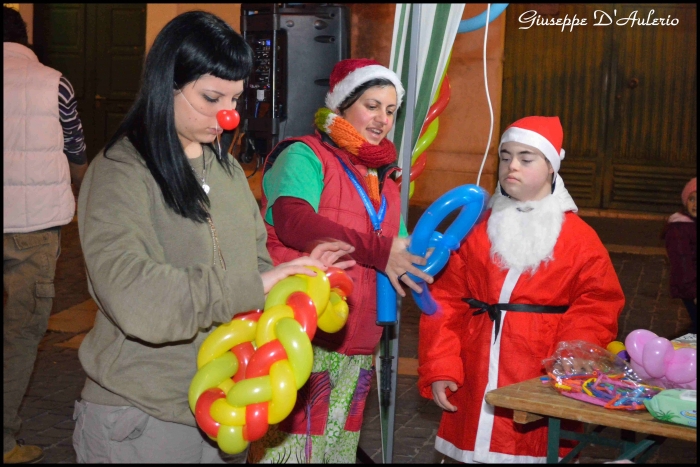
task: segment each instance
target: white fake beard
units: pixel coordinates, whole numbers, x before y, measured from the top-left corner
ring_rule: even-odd
[[[522,202],[503,196],[496,199],[492,207],[492,212],[488,222],[487,233],[491,243],[491,256],[495,263],[502,269],[516,269],[523,272],[530,270],[533,275],[542,262],[547,262],[553,259],[553,249],[560,233],[564,218],[564,213],[558,200],[553,196],[547,196],[541,200]]]

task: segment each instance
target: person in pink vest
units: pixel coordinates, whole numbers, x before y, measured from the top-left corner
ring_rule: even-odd
[[[325,101],[327,107],[319,109],[315,116],[316,134],[281,141],[264,161],[262,211],[268,234],[268,249],[275,264],[298,257],[323,238],[338,239],[352,244],[357,265],[347,270],[356,287],[349,299],[349,318],[344,328],[334,335],[318,331],[313,341],[314,360],[311,378],[300,392],[297,404],[290,416],[249,448],[250,462],[304,462],[355,463],[364,408],[373,370],[372,355],[382,333],[382,327],[377,324],[376,271],[386,274],[399,295],[406,296],[401,283],[420,293],[421,287],[407,276],[407,271],[431,283],[433,278],[419,270],[414,264],[425,264],[425,259],[407,252],[409,241],[401,216],[399,190],[394,178],[397,171],[395,146],[385,137],[393,126],[395,116],[405,92],[397,74],[373,60],[367,59],[347,59],[336,63],[330,77],[330,88]]]
[[[74,192],[78,191],[87,166],[83,131],[74,92],[70,83],[59,71],[41,64],[29,45],[26,25],[17,10],[3,6],[3,142],[3,224],[4,290],[8,297],[4,307],[3,384],[4,446],[3,464],[38,462],[43,458],[42,448],[14,440],[22,424],[18,412],[32,373],[39,344],[46,331],[53,303],[55,270],[60,251],[60,228],[72,221],[75,211]]]
[[[684,187],[681,194],[681,200],[683,204],[683,210],[675,213],[670,216],[664,230],[664,240],[670,264],[670,293],[673,298],[678,298],[682,300],[688,312],[691,322],[690,332],[696,334],[697,330],[697,198],[697,178],[693,177]]]
[[[429,289],[440,308],[434,315],[421,315],[419,327],[419,393],[444,409],[435,445],[438,451],[461,462],[502,463],[526,463],[545,462],[547,450],[547,419],[525,425],[514,423],[512,411],[492,406],[484,401],[485,392],[544,375],[542,360],[551,356],[560,341],[583,340],[605,348],[617,335],[619,315],[624,305],[624,295],[608,253],[595,232],[576,214],[577,208],[558,173],[564,154],[562,147],[563,131],[558,117],[531,116],[519,119],[503,132],[499,147],[498,185],[487,210]],[[560,456],[571,450],[569,445],[561,447]]]

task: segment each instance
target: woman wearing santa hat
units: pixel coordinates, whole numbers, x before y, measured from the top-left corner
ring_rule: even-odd
[[[399,189],[394,179],[397,171],[395,146],[385,137],[393,126],[395,114],[401,104],[404,90],[399,77],[392,71],[371,59],[348,59],[337,62],[330,76],[330,89],[326,97],[326,107],[319,109],[315,116],[316,134],[281,141],[264,161],[262,211],[268,234],[267,247],[275,264],[299,257],[321,239],[330,238],[344,241],[356,247],[353,256],[358,265],[345,270],[354,281],[354,290],[348,300],[349,316],[347,323],[339,332],[331,334],[318,330],[313,340],[314,363],[311,378],[300,391],[295,408],[286,420],[270,429],[260,441],[251,444],[248,459],[252,462],[310,462],[355,463],[365,402],[369,390],[372,373],[372,355],[382,333],[382,327],[376,324],[376,272],[380,271],[386,274],[399,295],[406,296],[401,283],[420,293],[421,287],[408,276],[409,272],[431,284],[433,278],[419,270],[414,264],[425,264],[425,258],[409,254],[407,232],[401,217]]]
[[[682,299],[691,319],[691,333],[697,333],[697,199],[697,178],[693,177],[685,186],[681,194],[681,198],[684,208],[682,212],[677,212],[670,216],[665,228],[664,237],[670,264],[670,291],[672,297]]]
[[[616,337],[619,316],[624,304],[624,296],[607,251],[592,228],[577,216],[577,208],[558,173],[565,152],[562,148],[563,131],[558,117],[531,116],[517,121],[505,130],[499,146],[498,186],[486,212],[430,289],[440,308],[434,315],[422,315],[419,330],[419,391],[424,397],[433,399],[444,410],[436,440],[436,450],[461,462],[516,463],[546,462],[547,444],[547,420],[521,425],[514,423],[512,411],[490,405],[484,399],[485,392],[544,375],[542,360],[552,355],[559,341],[582,340],[604,347]],[[562,455],[571,447],[559,450]]]

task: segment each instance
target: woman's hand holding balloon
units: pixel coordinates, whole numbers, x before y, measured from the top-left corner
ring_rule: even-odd
[[[313,277],[317,274],[308,267],[315,267],[323,271],[327,271],[327,267],[319,260],[306,255],[285,263],[282,263],[269,271],[260,274],[263,282],[264,292],[266,294],[280,281],[290,276],[297,274],[301,274]]]
[[[328,240],[317,243],[310,253],[311,258],[319,260],[327,267],[333,266],[342,269],[350,268],[356,264],[355,260],[348,258],[342,261],[339,261],[344,257],[354,252],[355,248],[351,245],[345,242],[338,240]]]
[[[411,254],[407,249],[410,243],[410,239],[395,237],[393,240],[390,255],[385,269],[385,273],[396,290],[401,297],[405,297],[406,295],[401,285],[401,281],[417,293],[421,292],[422,288],[411,279],[407,272],[422,279],[427,283],[433,283],[433,277],[418,269],[414,264],[421,265],[426,265],[426,258]]]

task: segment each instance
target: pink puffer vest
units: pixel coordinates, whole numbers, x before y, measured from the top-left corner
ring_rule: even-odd
[[[58,90],[61,73],[40,63],[34,53],[28,48],[18,43],[7,42],[3,43],[4,54],[3,137],[4,141],[3,174],[3,233],[31,232],[67,224],[72,220],[75,212],[75,201],[70,184],[70,172],[67,158],[63,152],[63,133],[59,118]]]

